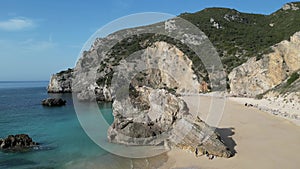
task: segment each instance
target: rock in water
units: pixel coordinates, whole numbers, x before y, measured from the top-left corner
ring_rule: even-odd
[[[0,142],[0,150],[18,151],[23,151],[36,146],[39,145],[39,144],[35,142],[26,134],[19,134],[15,135],[10,135],[6,138],[2,139],[1,137]]]
[[[228,148],[221,139],[219,135],[215,132],[213,128],[208,125],[198,117],[194,118],[191,114],[185,102],[180,98],[164,89],[154,89],[147,87],[137,87],[134,96],[131,94],[129,98],[118,99],[117,97],[113,104],[113,109],[114,121],[108,130],[108,139],[110,142],[128,145],[170,145],[173,147],[178,147],[182,149],[186,149],[194,153],[197,150],[199,154],[223,157],[230,157],[232,154]]]
[[[66,101],[60,98],[47,98],[49,99],[45,99],[42,101],[42,105],[45,106],[51,107],[58,106],[64,106],[66,103]]]

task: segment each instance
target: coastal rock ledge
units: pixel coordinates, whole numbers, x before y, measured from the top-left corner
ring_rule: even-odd
[[[39,144],[35,142],[26,134],[19,134],[15,135],[10,135],[5,138],[4,139],[0,138],[0,150],[15,151],[24,151],[37,146]]]
[[[137,87],[134,92],[130,94],[130,97],[117,97],[113,104],[113,111],[114,121],[108,130],[108,141],[115,143],[129,145],[165,145],[167,149],[170,148],[175,147],[187,150],[198,155],[205,155],[211,158],[216,157],[223,157],[230,158],[233,154],[225,144],[218,133],[214,130],[215,128],[209,126],[198,117],[193,117],[188,108],[184,100],[171,93],[164,89],[154,89],[144,86],[142,87]]]

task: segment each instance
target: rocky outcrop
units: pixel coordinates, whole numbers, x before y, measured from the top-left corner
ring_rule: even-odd
[[[261,98],[265,101],[269,102],[269,106],[264,106],[257,107],[260,109],[270,113],[274,115],[279,116],[292,121],[293,122],[298,125],[300,125],[300,81],[299,74],[300,76],[300,71],[294,73],[285,81],[273,89],[270,90],[261,95]]]
[[[11,151],[22,151],[27,150],[31,148],[35,147],[40,144],[35,142],[26,134],[18,134],[16,135],[10,135],[6,138],[2,139],[1,137],[0,140],[0,150]]]
[[[112,92],[111,87],[107,86],[108,85],[101,86],[97,85],[94,81],[94,83],[88,84],[86,89],[84,89],[79,92],[76,92],[77,91],[78,91],[78,88],[76,87],[75,91],[77,98],[80,101],[90,101],[95,100],[99,102],[109,102],[113,101]]]
[[[141,86],[145,85],[149,87],[156,88],[160,88],[167,87],[174,90],[179,93],[199,93],[202,88],[199,83],[196,75],[192,68],[193,63],[184,53],[175,46],[164,42],[156,42],[151,46],[142,51],[135,54],[121,62],[115,70],[117,73],[121,73],[123,77],[128,75],[125,74],[136,73],[136,75],[131,78],[130,76],[127,78],[128,82],[131,82],[133,86]]]
[[[194,153],[222,157],[230,157],[232,154],[223,142],[218,134],[214,130],[198,117],[192,117],[186,104],[183,100],[163,89],[154,89],[147,87],[137,87],[135,93],[129,97],[117,97],[113,104],[113,109],[114,121],[108,131],[108,139],[110,142],[128,145],[168,145],[172,147],[177,147],[188,150]]]
[[[295,11],[299,10],[298,4],[294,3],[289,3],[285,4],[282,8],[282,10],[287,11],[287,10],[291,10]]]
[[[249,59],[247,62],[236,68],[230,73],[228,77],[229,77],[231,94],[236,96],[240,96],[253,97],[257,95],[265,92],[269,90],[282,83],[286,79],[294,72],[300,69],[300,32],[296,32],[290,39],[290,41],[285,40],[277,44],[272,47],[273,51],[274,52],[264,55],[262,59],[258,60],[254,58]]]
[[[72,92],[72,85],[73,69],[67,69],[69,70],[59,72],[59,73],[52,75],[49,83],[47,89],[49,93],[68,93]]]
[[[112,78],[112,73],[122,71],[127,72],[133,68],[132,72],[140,76],[139,81],[135,81],[133,85],[138,85],[142,84],[151,87],[167,87],[175,90],[180,93],[192,93],[207,92],[207,84],[203,81],[204,86],[199,84],[202,79],[198,79],[197,76],[192,68],[193,62],[181,51],[173,45],[163,42],[156,42],[151,46],[132,56],[119,62],[118,66],[112,67],[112,65],[107,63],[102,63],[96,74],[92,74],[92,69],[84,73],[84,68],[80,66],[76,66],[76,79],[77,79],[75,92],[78,92],[77,97],[81,100],[85,101],[95,99],[98,101],[112,101],[114,97],[114,88],[109,83],[114,80],[106,80]],[[97,84],[93,78],[97,77],[99,83]],[[82,81],[86,79],[89,83]]]
[[[66,103],[66,101],[60,98],[46,98],[48,99],[44,99],[42,102],[42,105],[45,106],[51,107],[64,106]]]
[[[134,62],[142,63],[138,59],[132,60],[134,55],[149,62],[143,62],[144,70],[149,71],[155,69],[162,70],[156,73],[160,75],[157,82],[169,88],[175,89],[177,91],[199,93],[200,89],[200,84],[203,81],[210,85],[215,82],[226,85],[226,81],[217,79],[221,75],[220,70],[221,60],[214,61],[212,58],[217,57],[218,53],[209,41],[206,35],[197,29],[197,31],[193,30],[186,22],[179,18],[175,18],[163,22],[143,27],[132,28],[119,31],[111,34],[104,38],[97,38],[90,49],[84,52],[78,61],[74,69],[73,91],[79,100],[85,100],[110,101],[114,99],[114,91],[112,87],[113,79],[118,67],[125,62],[134,64]],[[204,64],[212,72],[216,74],[215,76],[210,76],[210,84],[208,81],[208,76]],[[216,62],[220,65],[213,67]],[[136,68],[130,66],[130,70]],[[136,63],[137,67],[141,67]],[[151,61],[156,61],[156,64]],[[222,76],[225,79],[224,73]],[[195,54],[198,53],[199,57]],[[176,72],[177,75],[173,76]]]

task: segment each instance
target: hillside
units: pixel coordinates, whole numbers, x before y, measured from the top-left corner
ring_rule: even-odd
[[[227,73],[231,72],[232,69],[244,63],[251,57],[256,57],[257,59],[261,59],[263,55],[272,52],[271,46],[284,40],[288,40],[294,33],[300,30],[300,10],[296,8],[290,9],[282,8],[270,15],[250,14],[240,12],[233,9],[219,8],[210,8],[191,14],[185,13],[178,16],[185,19],[195,25],[206,34],[206,35],[216,48]],[[124,39],[113,47],[110,53],[110,57],[116,58],[112,64],[107,60],[102,61],[100,71],[105,69],[108,64],[117,65],[119,60],[120,60],[139,50],[144,49],[152,45],[154,42],[163,41],[176,45],[181,50],[193,61],[195,67],[200,67],[200,69],[194,70],[199,79],[203,79],[209,83],[209,79],[204,67],[194,52],[185,45],[178,41],[168,37],[160,35],[148,34],[138,35],[140,36],[135,35],[129,38]],[[110,81],[113,73],[112,72],[97,81],[99,85],[103,84],[106,80]],[[300,3],[292,3],[296,6],[300,6]]]
[[[250,57],[262,58],[262,54],[270,52],[270,48],[269,47],[284,40],[288,40],[294,33],[300,30],[300,11],[298,8],[292,9],[282,8],[270,15],[250,14],[240,12],[233,9],[219,8],[211,8],[192,14],[186,13],[179,16],[191,22],[200,28],[208,37],[217,49],[223,63],[226,67],[228,73],[235,67],[245,62]],[[293,4],[300,7],[300,2],[291,4]]]
[[[183,13],[178,16],[187,20],[195,25],[202,30],[215,47],[220,57],[226,72],[228,74],[234,69],[246,62],[251,58],[255,57],[257,61],[263,59],[265,55],[274,52],[274,45],[290,38],[295,32],[300,31],[300,2],[294,2],[285,5],[277,11],[269,15],[253,14],[243,13],[233,9],[219,8],[210,8],[194,13]],[[133,30],[144,29],[155,27],[163,27],[165,22],[161,22],[156,24],[142,27],[123,30],[114,33],[105,38],[98,38],[90,50],[84,52],[75,69],[75,75],[82,78],[76,83],[80,85],[80,81],[84,80],[91,81],[91,79],[85,79],[85,75],[90,72],[92,67],[97,69],[96,78],[98,84],[92,84],[86,83],[85,85],[92,85],[78,88],[84,99],[86,94],[91,92],[83,90],[89,89],[98,88],[96,93],[103,93],[103,91],[110,91],[112,78],[115,71],[114,68],[119,66],[121,60],[125,59],[135,52],[153,47],[156,42],[166,42],[173,45],[185,54],[192,63],[192,69],[199,83],[206,82],[210,85],[210,80],[207,72],[201,61],[195,53],[185,44],[172,38],[155,34],[142,34],[130,36],[124,39],[123,35]],[[100,46],[108,42],[113,39],[118,42],[108,52],[104,52],[105,48]],[[100,98],[111,98],[110,92],[105,92]],[[227,88],[230,89],[230,82],[228,82]],[[95,58],[103,58],[99,60],[95,60]],[[176,53],[170,53],[171,56]],[[293,72],[290,72],[286,75],[289,75]]]

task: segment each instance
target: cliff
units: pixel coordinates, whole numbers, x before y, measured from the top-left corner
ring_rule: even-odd
[[[58,73],[52,75],[49,83],[47,89],[48,93],[68,93],[72,92],[72,85],[73,69],[69,69],[65,71],[62,71]]]
[[[285,40],[271,47],[271,52],[263,55],[260,59],[253,57],[243,64],[234,68],[228,75],[230,90],[230,94],[236,96],[254,97],[260,94],[262,94],[280,84],[290,76],[294,72],[300,69],[300,54],[300,32],[296,32],[289,40]],[[145,58],[149,56],[163,56],[155,63],[156,73],[153,71],[148,73],[148,83],[150,86],[154,83],[159,86],[163,87],[163,83],[167,87],[174,89],[178,92],[190,92],[195,93],[208,91],[208,88],[202,87],[201,83],[205,83],[203,76],[193,70],[194,65],[191,59],[174,45],[163,42],[156,42],[145,49],[141,55]],[[96,96],[98,101],[112,101],[113,97],[113,92],[110,85],[114,71],[112,67],[117,58],[111,58],[110,60],[102,61],[98,69],[97,68],[98,74],[90,75],[93,77],[99,77],[95,80],[90,78],[90,81],[95,81],[97,82],[86,84],[88,86],[82,88],[77,96],[82,100],[89,100],[91,99],[90,95],[93,95],[95,90]],[[61,72],[52,76],[51,80],[48,87],[48,92],[71,92],[71,84],[72,70]],[[150,63],[149,59],[147,60],[142,60],[146,63]],[[93,57],[93,50],[88,54]],[[165,72],[157,72],[157,70],[162,70],[162,67]],[[85,69],[81,67],[77,67],[80,71]],[[160,76],[150,76],[154,74],[158,75]],[[84,79],[88,77],[77,78],[80,79]],[[139,83],[146,83],[145,80]],[[173,76],[177,78],[172,80]],[[153,82],[149,82],[150,78]],[[90,70],[87,74],[92,72]]]
[[[260,94],[264,93],[280,84],[296,71],[300,69],[300,32],[298,32],[291,36],[290,41],[285,40],[273,46],[272,47],[273,52],[263,55],[262,59],[256,60],[256,58],[251,58],[245,63],[233,69],[233,71],[228,75],[230,83],[230,92],[232,95],[239,96],[254,97]]]

